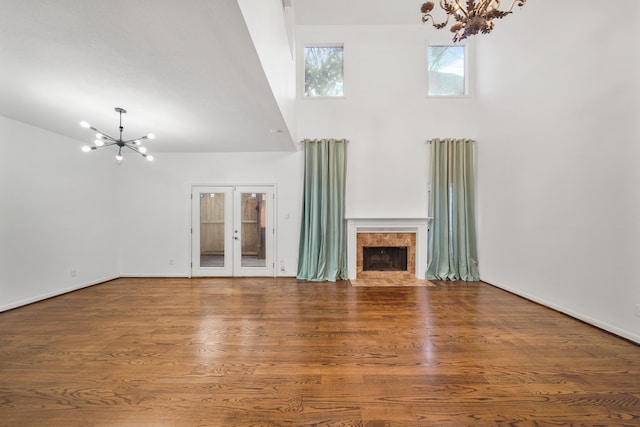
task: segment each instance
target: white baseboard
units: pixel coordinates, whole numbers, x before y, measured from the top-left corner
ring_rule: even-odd
[[[295,278],[296,276],[296,274],[295,273],[283,272],[278,272],[278,273],[276,276],[276,277],[281,278]]]
[[[187,278],[191,277],[189,275],[181,274],[125,274],[118,276],[121,278]]]
[[[112,280],[119,278],[121,276],[115,275],[95,280],[70,287],[53,291],[48,293],[42,294],[29,298],[8,304],[0,307],[0,312],[9,310],[26,305],[30,304],[67,293],[92,286]]]
[[[531,301],[552,309],[596,327],[633,342],[640,344],[640,336],[598,320],[586,315],[582,314],[529,294],[509,287],[493,281],[482,278],[482,281],[492,286],[502,289]]]

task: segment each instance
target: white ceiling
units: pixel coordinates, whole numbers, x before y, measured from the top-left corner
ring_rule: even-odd
[[[113,107],[122,107],[129,111],[123,116],[124,138],[129,139],[153,132],[158,138],[148,145],[151,152],[183,152],[284,151],[295,149],[295,144],[286,126],[263,71],[236,0],[0,0],[0,115],[30,124],[81,141],[91,142],[94,136],[78,125],[82,119],[106,133],[116,137],[118,132],[118,116]],[[297,23],[302,25],[337,24],[407,24],[420,22],[420,0],[286,0],[286,4],[293,4]]]
[[[113,107],[122,107],[129,111],[123,116],[124,138],[129,139],[153,132],[158,138],[149,144],[150,151],[180,151],[197,152],[220,151],[273,151],[294,149],[294,144],[264,74],[236,0],[0,0],[0,115],[14,119],[82,141],[92,142],[93,135],[78,125],[82,119],[113,137],[118,135],[118,116]]]

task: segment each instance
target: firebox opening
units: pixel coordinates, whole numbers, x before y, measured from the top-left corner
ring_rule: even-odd
[[[408,247],[368,247],[366,245],[363,249],[363,271],[407,271],[408,261]]]

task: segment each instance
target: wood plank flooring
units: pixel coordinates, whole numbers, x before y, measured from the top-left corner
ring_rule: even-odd
[[[0,314],[0,426],[507,426],[583,425],[588,426],[640,426],[640,347],[563,315],[482,283],[436,283],[436,287],[352,287],[348,282],[310,283],[287,279],[120,279]]]
[[[413,276],[410,278],[397,277],[383,278],[371,278],[352,280],[348,282],[354,287],[386,287],[421,286],[434,287],[435,285],[431,282],[427,280],[418,279]]]

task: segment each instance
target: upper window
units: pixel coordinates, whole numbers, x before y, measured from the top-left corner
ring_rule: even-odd
[[[343,80],[344,70],[344,49],[343,45],[315,45],[313,46],[305,46],[304,51],[305,64],[304,71],[304,97],[340,97],[344,96]]]
[[[428,68],[428,96],[439,96],[448,97],[464,96],[468,95],[466,77],[466,56],[465,45],[429,45],[427,54]]]

